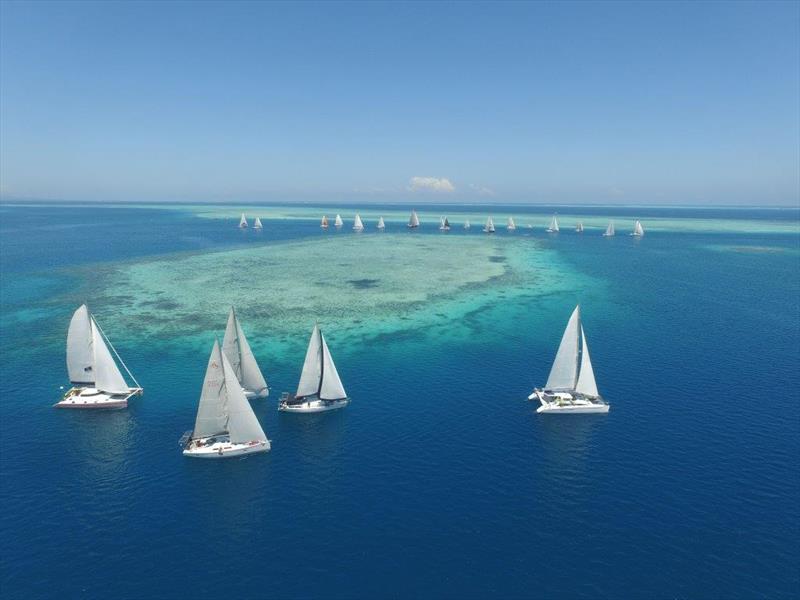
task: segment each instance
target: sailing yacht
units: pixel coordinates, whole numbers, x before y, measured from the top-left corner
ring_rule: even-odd
[[[407,225],[408,228],[418,228],[420,225],[420,221],[418,216],[415,210],[412,210],[412,212]]]
[[[441,217],[440,220],[440,225],[439,229],[443,231],[448,231],[450,230],[450,226],[449,221],[447,217]]]
[[[582,222],[578,222],[575,229],[576,233],[582,233],[584,232],[584,228]]]
[[[641,222],[638,220],[636,220],[633,231],[630,235],[632,236],[641,237],[644,235],[644,231]]]
[[[359,214],[357,213],[355,216],[353,228],[354,231],[363,231],[364,227],[364,226]]]
[[[215,340],[208,364],[203,384],[194,429],[184,434],[179,443],[183,448],[183,456],[212,459],[224,458],[269,451],[271,446],[258,420],[244,394],[231,365],[224,352],[220,350],[219,342]]]
[[[262,230],[263,228],[263,226],[261,222],[259,217],[256,217],[255,220],[253,228],[258,230]]]
[[[346,406],[349,402],[331,355],[319,326],[315,324],[310,339],[297,390],[293,395],[285,391],[280,401],[279,410],[288,412],[311,413],[333,410]]]
[[[248,227],[248,223],[244,213],[242,213],[241,216],[239,224],[239,228],[243,229]]]
[[[269,390],[239,321],[235,309],[231,307],[223,340],[222,349],[238,380],[246,398],[250,400],[259,397],[263,398],[268,396]]]
[[[546,231],[549,233],[557,233],[560,231],[559,226],[556,215],[553,215],[553,216],[549,225]]]
[[[546,384],[543,389],[536,388],[529,396],[529,400],[538,399],[541,404],[536,413],[607,413],[609,408],[598,392],[587,343],[580,316],[579,304],[574,310],[569,320],[560,344]]]
[[[329,226],[328,219],[326,215],[323,215],[322,220],[321,218],[321,223],[320,227],[324,229],[327,229]]]
[[[343,226],[343,221],[340,215],[341,214],[337,214],[334,223],[335,227],[339,228]]]
[[[610,221],[605,232],[603,234],[604,237],[611,237],[615,236],[615,229],[613,221]]]
[[[383,218],[382,215],[379,219],[377,226],[377,229],[381,230],[385,230],[386,226]]]
[[[54,407],[59,408],[88,409],[114,409],[127,407],[127,400],[135,395],[142,395],[143,389],[130,372],[88,309],[87,304],[82,304],[73,315],[68,329],[66,354],[68,373],[72,387]],[[134,387],[129,386],[108,349],[109,345],[128,375],[134,383]]]
[[[494,233],[495,231],[495,227],[493,223],[492,217],[490,216],[487,220],[483,230],[486,233]]]
[[[467,219],[464,224],[464,229],[470,229],[471,226],[469,220]]]
[[[507,221],[507,230],[512,231],[516,230],[516,225],[514,221],[513,217],[509,217]]]

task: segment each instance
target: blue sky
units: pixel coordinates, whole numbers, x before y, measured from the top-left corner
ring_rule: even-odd
[[[10,198],[124,201],[358,201],[797,205],[800,200],[800,2],[622,3],[389,3],[324,4],[133,2],[83,3],[3,2],[0,6],[0,196]]]

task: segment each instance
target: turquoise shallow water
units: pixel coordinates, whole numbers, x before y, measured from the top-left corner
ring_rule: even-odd
[[[391,596],[792,597],[799,591],[800,477],[800,375],[800,235],[796,213],[722,212],[701,215],[727,225],[702,231],[680,225],[693,211],[650,215],[672,224],[637,241],[625,236],[605,240],[594,231],[545,235],[546,212],[531,212],[516,219],[542,223],[535,229],[485,236],[477,229],[440,234],[429,217],[421,232],[408,233],[398,220],[388,233],[321,232],[312,218],[265,219],[265,232],[239,232],[233,219],[206,218],[218,209],[0,207],[3,360],[0,414],[7,437],[0,459],[3,512],[0,518],[1,587],[4,596],[169,597],[186,594],[357,597]],[[274,395],[252,404],[274,445],[271,454],[242,460],[199,464],[182,458],[176,440],[193,422],[202,376],[214,335],[221,335],[230,302],[235,302]],[[50,408],[66,379],[63,349],[69,315],[85,299],[147,391],[124,412],[74,415]],[[613,407],[606,417],[545,418],[524,400],[532,387],[544,382],[566,319],[580,301],[599,386]],[[308,333],[316,317],[324,328],[353,405],[338,413],[303,418],[276,413],[277,394],[296,385]]]

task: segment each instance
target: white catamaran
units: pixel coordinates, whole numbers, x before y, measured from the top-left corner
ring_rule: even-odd
[[[491,215],[487,220],[483,230],[486,233],[495,233],[495,227],[493,223],[493,221]]]
[[[516,230],[516,225],[514,221],[513,217],[509,217],[507,221],[507,230],[512,231]]]
[[[420,221],[418,216],[415,210],[412,210],[412,212],[407,225],[408,228],[418,228],[420,225]]]
[[[363,231],[364,227],[363,223],[359,214],[357,212],[354,219],[353,231]]]
[[[381,230],[385,230],[386,226],[383,218],[382,215],[379,219],[377,226],[377,229]]]
[[[70,381],[73,386],[54,407],[60,408],[89,409],[110,409],[125,408],[130,397],[143,394],[143,390],[131,373],[89,311],[84,303],[75,312],[70,322],[67,338],[67,365]],[[118,360],[136,387],[129,387],[107,347],[110,346]]]
[[[553,216],[549,225],[546,231],[550,233],[557,233],[560,231],[559,226],[556,215],[553,215]]]
[[[450,230],[450,226],[449,221],[447,217],[441,217],[440,220],[440,225],[439,229],[443,231],[448,231]]]
[[[633,232],[630,235],[638,237],[642,237],[644,235],[644,231],[641,223],[638,219],[637,221],[636,219]]]
[[[578,222],[575,229],[576,233],[583,233],[584,231],[584,227],[582,222]]]
[[[194,429],[184,434],[180,441],[185,456],[212,459],[238,456],[270,450],[270,443],[244,394],[231,365],[215,340],[209,360],[201,394]]]
[[[239,228],[243,229],[248,227],[248,223],[244,213],[242,213],[241,216],[239,224]]]
[[[611,237],[615,236],[615,229],[613,221],[610,221],[607,227],[607,228],[603,234],[604,237]]]
[[[328,219],[326,215],[323,215],[320,226],[321,228],[326,229],[329,227]]]
[[[231,307],[223,340],[222,349],[238,380],[246,398],[250,400],[259,397],[267,397],[269,392],[268,386],[262,374],[239,321],[235,309]]]
[[[283,393],[278,410],[289,412],[306,413],[314,413],[337,409],[346,406],[349,402],[331,355],[319,326],[315,324],[309,343],[296,394]]]
[[[337,214],[334,223],[335,227],[339,228],[343,226],[343,221],[340,215],[341,214]]]
[[[261,230],[263,229],[263,226],[259,217],[256,217],[255,220],[253,227],[254,229]]]
[[[541,389],[537,388],[529,395],[528,400],[538,399],[541,404],[536,413],[608,413],[609,405],[604,402],[598,391],[592,366],[587,342],[580,318],[580,309],[578,305],[571,315],[561,341],[545,387]]]

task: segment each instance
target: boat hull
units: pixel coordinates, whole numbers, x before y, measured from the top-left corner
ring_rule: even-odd
[[[279,411],[291,413],[314,413],[325,412],[338,409],[343,408],[349,404],[349,399],[338,400],[334,401],[328,401],[316,399],[313,399],[299,403],[280,402]]]
[[[245,397],[249,400],[253,400],[259,398],[266,398],[269,394],[269,390],[265,389],[258,392],[250,390],[243,389],[243,393],[244,391]]]
[[[110,394],[91,388],[72,388],[67,392],[62,400],[53,405],[56,408],[65,409],[88,410],[106,410],[123,409],[128,406],[128,400],[133,396],[143,394],[143,388],[129,388],[128,393],[116,394]]]
[[[269,441],[257,440],[245,443],[232,443],[228,440],[224,438],[210,444],[204,443],[208,438],[197,440],[192,440],[182,453],[185,456],[193,458],[210,459],[231,458],[251,454],[267,452],[272,448]]]
[[[542,405],[535,411],[540,414],[585,414],[608,413],[609,409],[609,405],[605,404],[594,404],[590,405]]]
[[[548,394],[537,388],[529,397],[528,400],[538,399],[541,405],[538,407],[536,412],[540,414],[601,414],[608,413],[610,406],[599,398],[590,398],[572,393],[561,393],[556,396]]]

